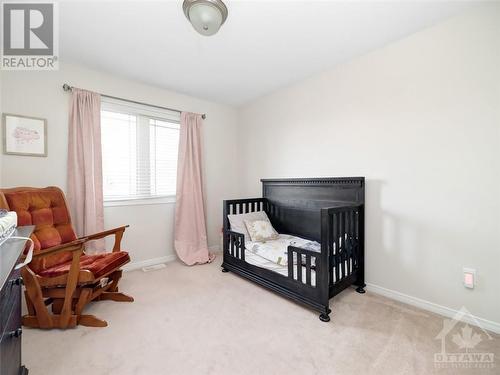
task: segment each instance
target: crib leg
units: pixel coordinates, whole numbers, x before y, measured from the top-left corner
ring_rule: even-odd
[[[367,285],[363,284],[361,285],[356,288],[356,292],[361,293],[359,294],[364,294],[365,292],[364,287]]]
[[[222,266],[222,270],[220,270],[224,273],[230,272],[229,271],[229,270],[223,267]]]
[[[330,318],[328,314],[326,313],[322,313],[319,315],[319,319],[323,322],[329,322],[330,320]]]

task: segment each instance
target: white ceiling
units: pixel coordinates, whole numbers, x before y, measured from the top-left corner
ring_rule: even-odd
[[[380,47],[438,22],[471,6],[470,2],[451,1],[389,2],[357,1],[226,1],[229,11],[228,19],[217,35],[207,37],[197,34],[185,18],[182,9],[182,0],[171,1],[69,1],[60,3],[60,53],[62,61],[74,62],[179,92],[233,105],[240,105],[267,93]]]

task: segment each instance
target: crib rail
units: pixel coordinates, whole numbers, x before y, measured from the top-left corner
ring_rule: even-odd
[[[225,237],[224,240],[228,245],[223,248],[228,250],[228,254],[232,256],[245,262],[245,246],[244,235],[240,233],[227,230],[224,234]]]
[[[252,198],[248,199],[224,200],[223,205],[223,252],[243,261],[245,260],[245,242],[243,234],[231,231],[228,218],[228,215],[233,214],[240,214],[266,210],[267,208],[267,199],[263,198]]]
[[[223,216],[225,217],[230,214],[241,214],[259,211],[265,211],[267,208],[267,199],[263,198],[252,198],[248,199],[226,200],[224,202],[225,215]]]
[[[314,287],[316,286],[316,273],[311,272],[320,264],[318,260],[320,253],[297,247],[293,246],[288,246],[287,260],[288,266],[288,278],[309,286]],[[304,271],[306,275],[302,275]]]
[[[363,205],[355,205],[351,206],[347,206],[328,208],[322,210],[322,251],[327,248],[328,256],[329,271],[328,278],[330,288],[339,285],[352,283],[354,277],[357,281],[356,284],[364,286],[364,257],[363,228],[364,218]]]

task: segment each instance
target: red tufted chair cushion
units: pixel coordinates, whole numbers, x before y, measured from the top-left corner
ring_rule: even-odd
[[[35,225],[35,231],[31,237],[35,243],[34,252],[36,253],[44,249],[66,243],[78,239],[72,226],[67,204],[63,193],[57,186],[37,189],[33,188],[25,188],[3,189],[0,198],[0,206],[18,213],[18,226],[31,225]],[[29,267],[36,273],[39,273],[46,269],[62,263],[68,262],[72,257],[71,252],[64,252],[37,260],[33,260]]]

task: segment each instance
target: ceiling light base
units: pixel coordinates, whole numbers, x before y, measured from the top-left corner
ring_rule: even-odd
[[[183,10],[186,17],[190,22],[198,33],[207,36],[215,34],[226,20],[228,15],[228,10],[225,4],[220,0],[184,0],[183,5]]]

